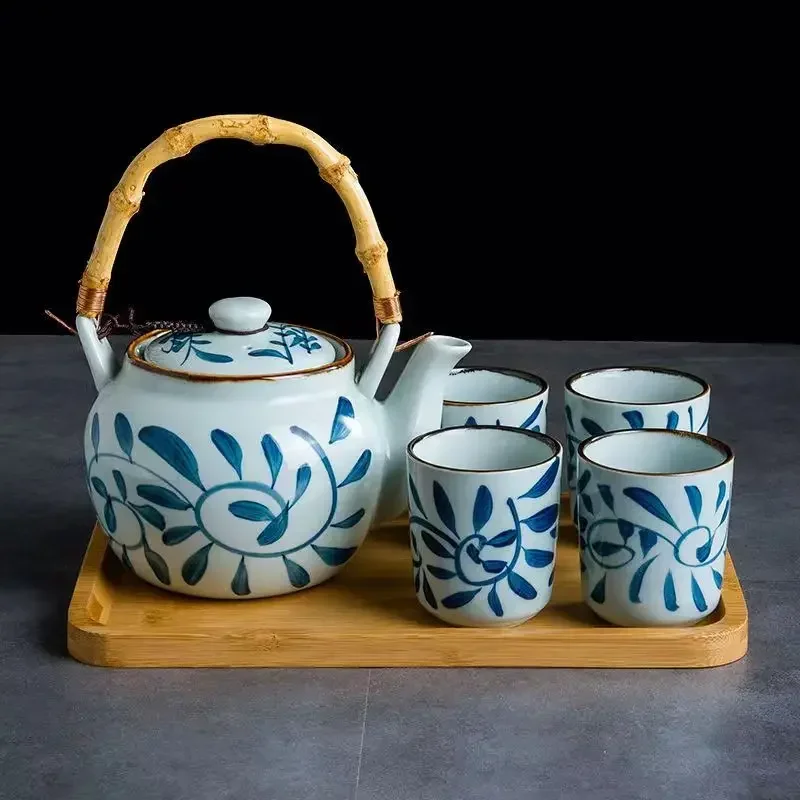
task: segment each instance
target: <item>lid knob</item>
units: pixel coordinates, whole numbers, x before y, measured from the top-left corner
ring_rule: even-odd
[[[266,328],[271,312],[271,306],[263,300],[253,297],[233,297],[219,300],[212,304],[208,311],[210,319],[218,331],[239,334],[255,333]]]

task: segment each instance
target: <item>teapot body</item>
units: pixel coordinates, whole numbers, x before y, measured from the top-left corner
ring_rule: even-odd
[[[212,598],[252,598],[279,595],[316,585],[332,577],[357,551],[375,518],[387,456],[382,407],[356,388],[353,359],[327,370],[284,378],[247,380],[169,375],[141,368],[126,358],[116,378],[101,389],[89,413],[84,434],[86,484],[99,521],[116,556],[140,578],[167,591]]]

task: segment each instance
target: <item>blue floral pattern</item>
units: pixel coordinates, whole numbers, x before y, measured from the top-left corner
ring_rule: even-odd
[[[518,427],[524,429],[529,429],[534,432],[540,432],[540,424],[535,424],[540,415],[544,405],[544,400],[541,400],[534,410]],[[469,416],[463,424],[468,427],[475,427],[479,424],[474,416]],[[496,419],[496,426],[500,426],[503,424],[500,419]]]
[[[565,404],[565,413],[567,424],[566,438],[568,455],[567,474],[569,485],[572,486],[576,475],[577,465],[577,448],[585,439],[609,432],[594,420],[585,416],[580,418],[578,422],[580,429],[576,426],[571,406]],[[638,410],[630,410],[620,413],[625,422],[613,430],[624,430],[626,424],[629,429],[642,429],[644,425],[644,418],[642,412]],[[695,416],[693,406],[688,406],[687,413],[689,424],[687,431],[701,433],[707,432],[709,417],[708,410],[699,426],[695,430]],[[680,413],[675,410],[671,410],[666,413],[664,429],[673,430],[678,429],[680,422]]]
[[[720,533],[729,516],[731,486],[723,480],[718,484],[715,498],[710,502],[705,501],[698,486],[688,484],[683,487],[688,505],[695,524],[685,530],[680,527],[662,500],[650,490],[636,486],[625,487],[621,493],[653,517],[653,527],[647,527],[617,516],[615,509],[615,498],[610,486],[600,483],[590,497],[586,490],[592,480],[591,470],[585,469],[578,481],[578,523],[581,572],[587,571],[586,558],[604,571],[591,589],[590,597],[597,604],[605,603],[607,572],[625,567],[636,559],[642,560],[630,580],[628,591],[629,602],[636,604],[641,602],[640,594],[651,566],[658,559],[670,559],[661,587],[664,607],[670,612],[676,612],[683,599],[677,597],[673,569],[687,568],[691,570],[691,601],[699,612],[705,612],[709,606],[695,575],[701,570],[709,570],[718,590],[722,585],[722,573],[715,566],[720,557],[724,558],[727,544],[727,527]],[[592,498],[599,496],[601,507],[596,509]]]
[[[512,593],[525,600],[534,600],[538,593],[536,587],[516,570],[521,558],[530,567],[540,569],[550,568],[546,585],[552,586],[555,539],[557,535],[559,505],[547,505],[531,515],[520,519],[518,502],[543,497],[553,485],[559,470],[559,459],[555,459],[553,463],[531,489],[516,499],[509,497],[497,509],[491,491],[484,485],[479,486],[474,500],[470,532],[463,535],[458,530],[452,504],[443,486],[434,480],[432,484],[432,494],[438,525],[425,510],[413,478],[409,475],[409,491],[412,503],[410,523],[414,585],[417,593],[421,591],[426,603],[432,608],[457,609],[484,597],[495,617],[503,617],[505,612],[497,591],[498,585],[505,581]],[[527,541],[528,534],[549,535],[549,539],[537,546]],[[447,567],[431,564],[431,554],[446,561]],[[458,587],[455,591],[447,585]]]
[[[284,324],[269,326],[271,330],[274,330],[277,337],[268,342],[281,349],[267,348],[261,348],[249,351],[248,355],[252,357],[258,357],[279,358],[285,360],[290,364],[294,363],[292,352],[292,348],[299,348],[307,354],[322,349],[317,337],[298,327]]]
[[[160,341],[162,353],[178,353],[185,351],[184,356],[180,364],[184,366],[192,355],[203,361],[217,363],[226,363],[234,361],[232,356],[211,352],[201,348],[212,343],[209,339],[202,339],[202,335],[187,333],[172,333]]]
[[[205,486],[200,465],[194,451],[179,435],[162,426],[142,426],[135,437],[129,420],[122,412],[115,415],[113,425],[119,452],[100,451],[101,428],[98,413],[93,414],[90,435],[93,452],[86,467],[87,486],[99,511],[98,518],[106,534],[118,547],[121,560],[131,569],[129,553],[140,549],[157,580],[168,587],[174,579],[164,558],[152,548],[147,536],[159,531],[162,544],[171,547],[195,537],[199,546],[184,562],[180,572],[184,581],[192,587],[204,577],[213,548],[221,548],[239,556],[238,566],[231,578],[231,591],[238,596],[250,595],[247,559],[281,558],[291,585],[298,589],[310,584],[310,573],[291,556],[309,547],[327,566],[340,566],[352,557],[358,548],[338,546],[336,532],[355,527],[365,515],[364,507],[341,512],[341,497],[348,487],[361,481],[371,468],[372,452],[365,448],[344,478],[338,479],[324,447],[307,430],[291,425],[289,433],[303,441],[318,464],[303,463],[291,475],[287,475],[282,449],[271,433],[264,434],[260,442],[264,463],[255,466],[258,473],[269,472],[269,481],[247,479],[242,447],[233,434],[217,428],[209,432],[211,443],[231,469],[231,481]],[[288,530],[293,510],[302,502],[310,483],[318,472],[330,486],[330,506],[320,527],[309,532],[301,543],[282,549],[262,550],[279,542]],[[230,517],[258,523],[254,543],[244,550],[221,540],[203,519],[203,506],[222,492],[248,495],[226,503]],[[340,396],[331,426],[328,446],[349,437],[354,413],[350,399]],[[167,471],[157,472],[134,460],[135,448],[144,446],[162,460]],[[119,540],[119,513],[131,514],[136,523],[137,541]],[[191,495],[177,487],[175,475],[182,476],[193,488]],[[134,474],[147,476],[132,481]],[[318,493],[312,502],[320,502]]]

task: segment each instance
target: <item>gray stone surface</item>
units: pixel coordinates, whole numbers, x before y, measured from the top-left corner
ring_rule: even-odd
[[[740,663],[708,670],[106,670],[78,664],[64,650],[65,614],[93,518],[82,481],[81,434],[93,390],[75,340],[68,337],[0,337],[0,686],[0,798],[90,798],[160,800],[338,798],[365,800],[489,800],[496,798],[648,800],[669,797],[710,800],[777,800],[800,797],[800,403],[800,347],[764,345],[550,342],[479,342],[464,363],[505,365],[536,371],[551,383],[549,432],[563,439],[562,384],[568,373],[591,366],[627,363],[674,366],[697,372],[712,383],[711,434],[730,442],[737,456],[729,543],[750,609],[750,652]]]

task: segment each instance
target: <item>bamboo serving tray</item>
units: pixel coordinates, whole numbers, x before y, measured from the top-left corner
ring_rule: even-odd
[[[563,495],[554,587],[551,602],[534,618],[517,627],[501,629],[462,628],[445,625],[423,609],[414,595],[406,522],[400,521],[373,529],[352,561],[336,577],[317,587],[277,598],[227,601],[192,598],[158,589],[125,570],[107,546],[107,539],[99,526],[95,526],[72,596],[68,617],[68,650],[75,659],[92,665],[115,667],[562,667],[666,668],[720,666],[740,659],[748,649],[748,617],[745,599],[731,559],[727,553],[721,602],[713,615],[695,626],[679,628],[619,628],[603,622],[581,600],[577,538],[569,517],[567,497]]]

